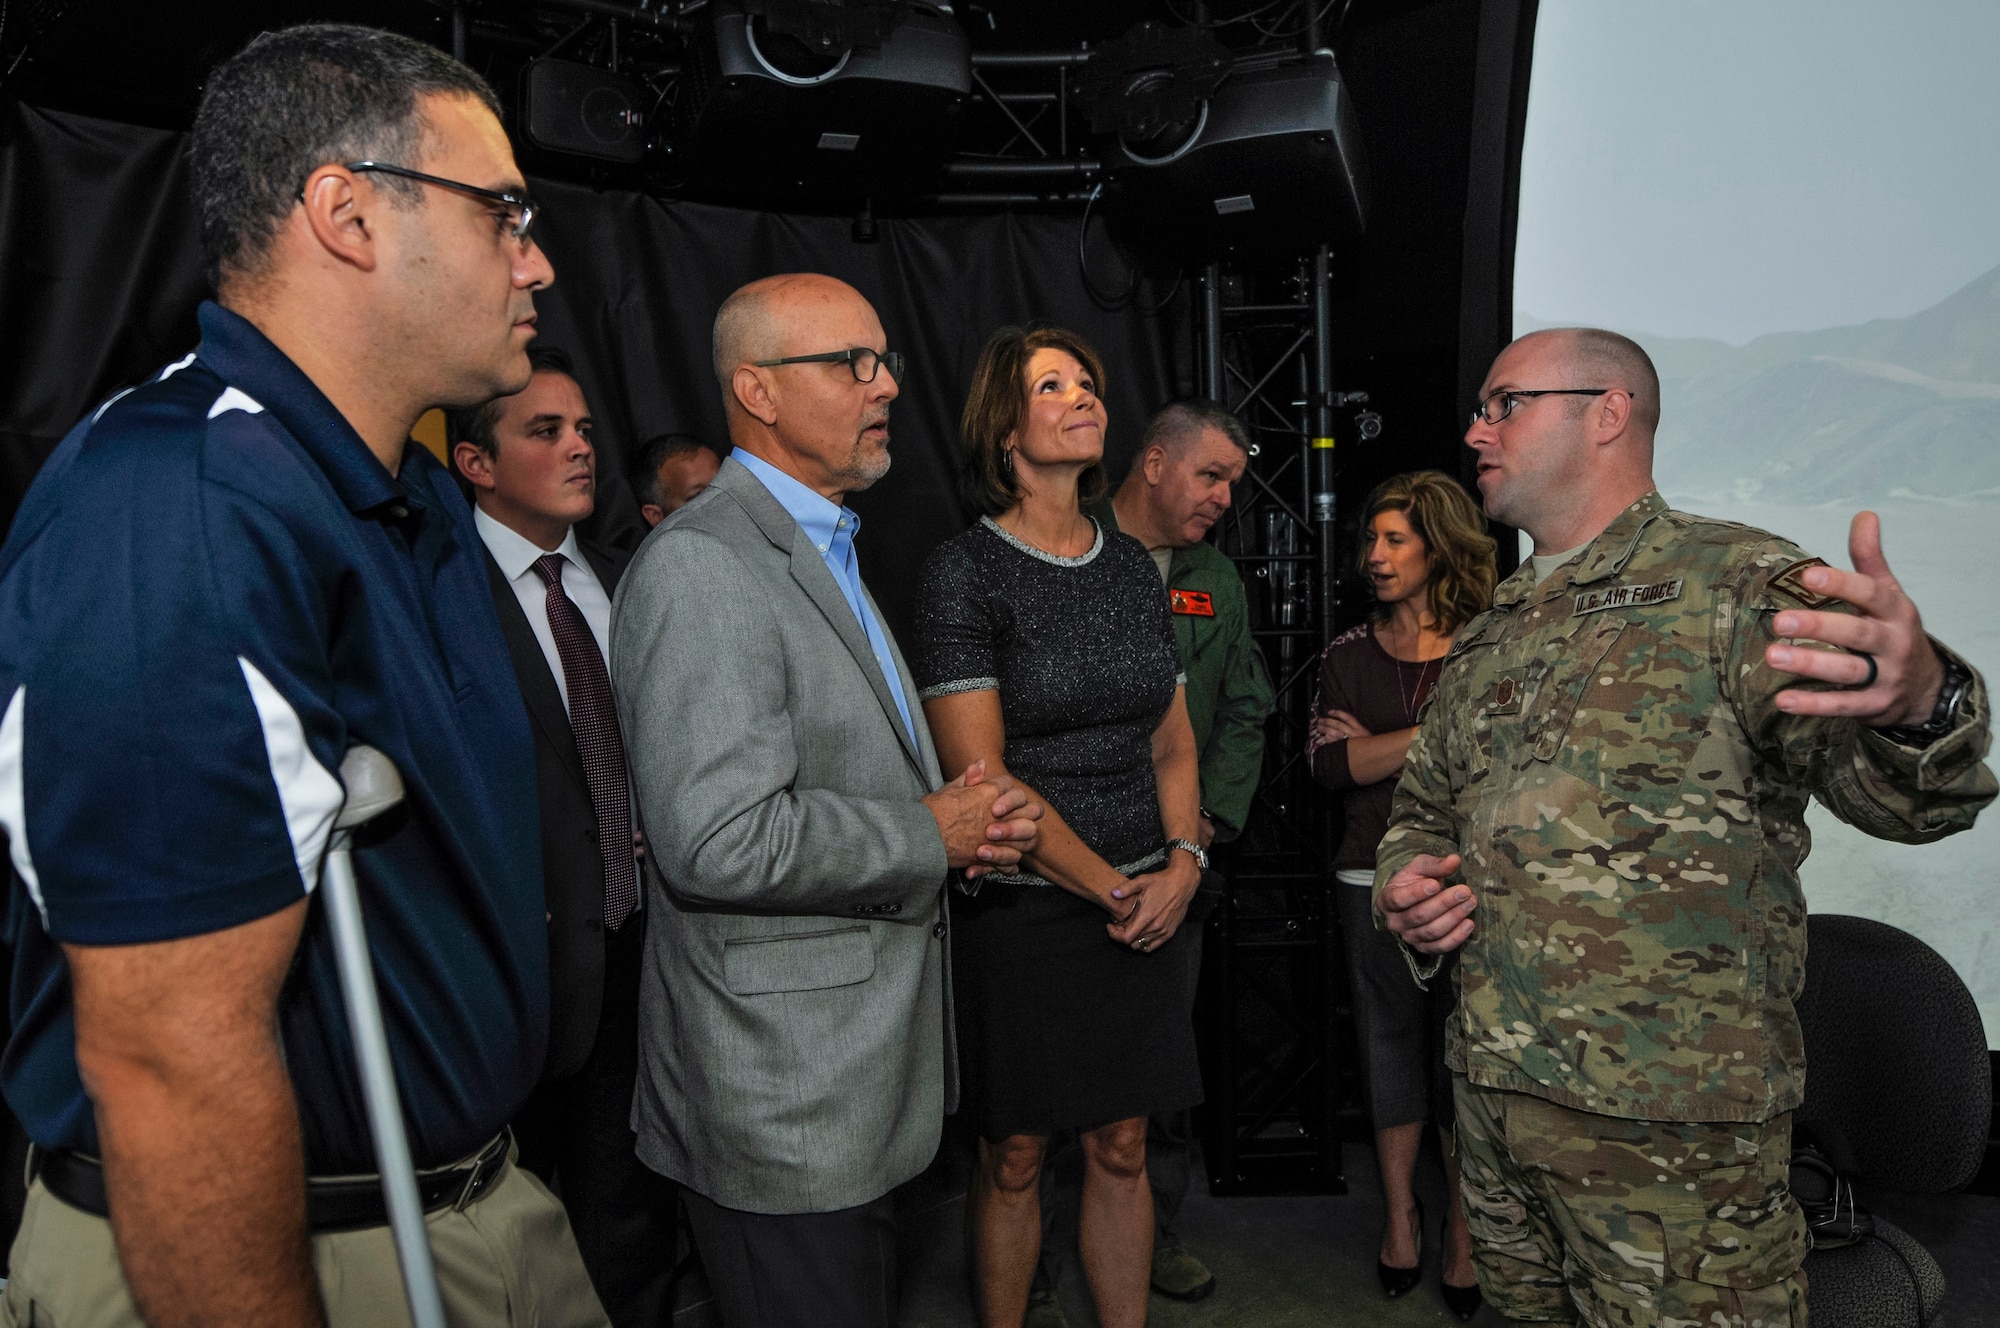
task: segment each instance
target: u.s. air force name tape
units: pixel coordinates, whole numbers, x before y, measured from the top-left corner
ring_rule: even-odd
[[[1679,598],[1683,590],[1684,578],[1676,578],[1671,580],[1644,586],[1616,586],[1575,596],[1573,617],[1608,609],[1643,606],[1665,602]]]

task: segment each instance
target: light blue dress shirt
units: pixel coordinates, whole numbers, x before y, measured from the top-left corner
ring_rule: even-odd
[[[794,520],[817,548],[864,631],[877,662],[888,684],[913,745],[917,741],[911,715],[885,631],[869,610],[863,592],[854,545],[860,522],[853,510],[839,506],[766,461],[739,446],[731,455],[755,476]]]

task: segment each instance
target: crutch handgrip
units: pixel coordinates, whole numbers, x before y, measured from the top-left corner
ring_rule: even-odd
[[[394,763],[379,750],[365,745],[357,745],[348,749],[340,765],[339,777],[346,794],[342,808],[335,821],[335,830],[351,830],[366,824],[401,803],[404,797],[404,786]]]

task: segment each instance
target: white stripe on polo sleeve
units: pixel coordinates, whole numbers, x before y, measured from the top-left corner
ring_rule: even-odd
[[[18,686],[0,719],[0,825],[8,834],[10,857],[42,918],[44,929],[48,928],[48,916],[37,873],[31,858],[25,823],[25,784],[23,772],[23,742],[25,699],[25,684]]]
[[[311,893],[318,882],[322,857],[346,794],[340,782],[318,760],[307,743],[298,713],[276,688],[247,658],[237,657],[260,720],[270,768],[278,792],[305,892]]]

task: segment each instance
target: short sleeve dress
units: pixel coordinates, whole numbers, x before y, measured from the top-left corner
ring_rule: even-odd
[[[1007,734],[1003,754],[1008,771],[1035,790],[1098,856],[1128,877],[1159,869],[1167,857],[1152,761],[1152,738],[1182,679],[1170,612],[1155,563],[1136,539],[1099,528],[1091,550],[1073,559],[1048,554],[985,520],[932,552],[920,577],[911,667],[923,699],[978,689],[998,692]],[[1098,906],[1029,873],[984,877],[975,894],[954,904],[954,991],[968,1104],[987,1139],[1088,1127],[1192,1106],[1202,1097],[1191,1017],[1197,949],[1185,929],[1150,953],[1117,944],[1105,932],[1111,917]]]

